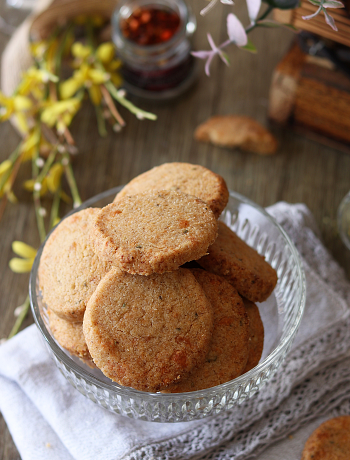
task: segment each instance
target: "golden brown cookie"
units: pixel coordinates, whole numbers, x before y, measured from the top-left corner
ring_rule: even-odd
[[[50,329],[54,337],[61,347],[65,348],[69,353],[78,357],[91,367],[95,367],[88,349],[83,333],[83,322],[76,322],[66,321],[58,317],[55,313],[48,309],[48,314]]]
[[[115,268],[103,278],[88,304],[84,318],[83,327],[85,338],[94,361],[106,376],[122,385],[130,386],[139,390],[155,392],[187,376],[192,369],[204,362],[208,350],[213,328],[213,314],[212,307],[199,284],[190,270],[180,268],[173,272],[169,272],[161,275],[155,274],[148,276],[132,275]]]
[[[242,240],[227,226],[223,222],[219,221],[219,227],[218,236],[215,242],[208,250],[209,254],[196,261],[205,269],[224,277],[234,286],[241,295],[254,302],[261,302],[267,299],[272,292],[277,282],[277,275],[275,270],[265,261],[264,257],[259,254]]]
[[[205,363],[193,370],[188,378],[172,385],[163,391],[175,393],[200,390],[218,385],[231,380],[241,375],[247,363],[249,346],[249,320],[242,300],[235,288],[223,278],[201,269],[191,269],[192,272],[202,287],[213,308],[214,314],[214,329],[209,351],[207,355]]]
[[[197,140],[205,142],[210,142],[218,146],[231,148],[238,147],[244,150],[249,151],[263,155],[270,155],[276,152],[278,145],[277,141],[274,136],[255,120],[247,116],[225,115],[220,116],[213,116],[196,128],[194,136]]]
[[[44,301],[50,309],[60,317],[68,321],[82,321],[87,302],[101,279],[110,268],[109,264],[103,261],[94,253],[89,240],[89,230],[92,222],[98,213],[100,209],[90,208],[78,212],[64,219],[54,230],[45,244],[40,261],[39,272],[39,283]]]
[[[243,373],[247,372],[256,366],[259,362],[263,351],[264,339],[264,328],[257,305],[245,298],[243,298],[243,302],[249,319],[249,326],[250,336],[249,347],[248,360],[245,368]]]
[[[174,190],[198,197],[207,203],[217,218],[218,218],[228,202],[229,194],[226,184],[223,178],[219,175],[202,166],[185,163],[175,162],[173,163],[166,163],[150,170],[136,177],[123,188],[117,195],[114,201],[117,201],[125,196],[138,194],[148,190]]]
[[[350,460],[350,416],[346,415],[330,419],[323,423],[311,434],[304,447],[301,460]]]
[[[149,191],[137,195],[127,196],[103,208],[98,215],[91,232],[91,240],[97,253],[103,258],[118,267],[132,274],[138,274],[147,275],[175,270],[184,263],[202,257],[207,251],[209,245],[213,243],[217,235],[217,220],[207,204],[198,198],[175,191]]]

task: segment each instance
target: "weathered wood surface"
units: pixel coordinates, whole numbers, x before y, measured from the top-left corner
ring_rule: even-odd
[[[325,245],[350,276],[350,252],[345,249],[337,233],[336,216],[339,203],[350,188],[350,156],[319,144],[288,131],[275,131],[281,145],[276,156],[262,157],[237,150],[233,151],[195,142],[193,132],[197,125],[213,114],[242,114],[251,116],[266,125],[269,87],[273,70],[290,45],[292,33],[281,29],[261,29],[253,32],[251,36],[259,51],[256,56],[234,48],[229,51],[231,65],[229,69],[221,62],[215,60],[210,79],[203,73],[203,63],[199,61],[199,77],[197,85],[187,94],[176,101],[166,104],[143,103],[143,107],[158,113],[158,122],[138,121],[128,113],[122,112],[128,124],[122,133],[111,133],[105,138],[98,138],[94,111],[88,107],[79,114],[72,127],[72,132],[81,151],[74,164],[75,173],[82,198],[86,199],[104,190],[127,182],[138,174],[156,165],[169,161],[186,161],[203,165],[224,176],[230,188],[248,197],[262,206],[267,206],[281,200],[293,203],[303,202],[311,209],[320,228]],[[14,309],[23,302],[27,294],[28,275],[14,275],[7,266],[12,256],[11,246],[12,240],[22,240],[37,247],[39,243],[34,212],[30,197],[18,187],[17,193],[20,201],[17,205],[8,205],[0,225],[0,247],[1,252],[0,275],[0,338],[7,336],[14,324]],[[204,2],[197,0],[194,5],[200,27],[195,37],[195,48],[208,49],[206,34],[209,30],[217,44],[226,39],[225,22],[227,7],[220,5],[206,18],[199,17],[199,10]],[[4,421],[0,417],[0,460],[17,460],[19,456]],[[0,125],[0,161],[4,160],[20,140],[8,122]],[[243,2],[235,7],[239,18],[247,12]],[[21,172],[20,182],[30,175],[29,165]],[[1,51],[4,47],[8,38],[0,34]],[[23,327],[30,325],[33,321],[30,314]],[[1,0],[1,13],[3,13],[5,0]]]

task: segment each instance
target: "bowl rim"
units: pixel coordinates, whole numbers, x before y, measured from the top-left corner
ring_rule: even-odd
[[[190,392],[174,393],[155,393],[142,391],[120,385],[115,382],[106,382],[89,373],[82,368],[59,347],[48,330],[41,315],[36,295],[37,275],[40,259],[45,243],[56,226],[51,230],[38,250],[30,273],[29,286],[29,294],[32,313],[36,324],[43,337],[55,355],[69,368],[86,381],[109,392],[117,395],[145,399],[156,402],[161,399],[163,403],[168,401],[174,403],[187,397],[192,399],[209,397],[213,394],[221,393],[240,385],[248,382],[270,366],[279,354],[283,356],[283,351],[288,348],[295,336],[300,324],[304,310],[306,298],[306,279],[300,256],[294,244],[279,223],[262,207],[239,193],[229,190],[230,197],[254,208],[268,219],[272,225],[278,229],[287,243],[296,263],[301,288],[298,294],[299,298],[297,302],[298,308],[295,320],[283,339],[269,355],[255,367],[249,371],[234,379],[219,385],[205,389]],[[116,194],[125,186],[117,186],[96,195],[85,201],[78,207],[69,212],[60,222],[71,215],[94,204],[99,201]]]
[[[337,214],[337,225],[340,236],[342,241],[347,248],[350,249],[350,237],[348,233],[344,227],[345,217],[345,212],[349,212],[350,206],[350,190],[343,198],[340,203],[338,207]]]

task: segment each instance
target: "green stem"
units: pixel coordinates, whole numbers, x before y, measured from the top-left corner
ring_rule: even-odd
[[[56,157],[57,153],[57,148],[55,148],[49,155],[40,173],[37,177],[36,182],[38,182],[42,183],[43,180],[46,176],[49,171],[50,168]]]
[[[247,34],[252,31],[252,30],[258,26],[259,26],[258,22],[266,18],[274,8],[275,7],[269,6],[268,6],[266,10],[264,12],[255,22],[255,23],[246,28],[245,30]]]
[[[96,116],[97,120],[98,128],[99,135],[104,138],[107,134],[106,126],[104,117],[103,116],[101,106],[99,106],[95,105]]]
[[[1,191],[9,178],[12,172],[12,170],[13,166],[20,155],[21,153],[21,147],[22,143],[20,143],[17,147],[12,153],[9,157],[8,160],[10,160],[12,164],[12,167],[1,177],[0,182],[0,191]]]
[[[158,119],[156,115],[146,111],[141,110],[129,101],[123,96],[120,95],[120,94],[111,81],[106,81],[105,86],[114,99],[136,116],[140,119],[146,118],[147,119],[154,120]],[[94,40],[93,29],[91,23],[89,22],[86,27],[88,40],[89,45],[96,51],[95,41]],[[96,57],[96,66],[102,70],[106,70]]]
[[[156,115],[149,112],[144,111],[140,109],[133,104],[123,96],[121,96],[119,91],[115,88],[112,82],[108,81],[104,84],[108,90],[113,98],[132,113],[136,115],[139,119],[145,118],[147,119],[154,120],[158,119]]]
[[[52,228],[53,227],[56,220],[59,215],[59,208],[61,197],[61,184],[60,184],[56,191],[54,195],[53,201],[51,209],[50,220],[50,228]]]
[[[91,20],[88,20],[85,26],[85,27],[87,38],[88,45],[94,50],[96,49],[94,36],[92,22],[91,24]]]
[[[67,28],[66,28],[62,37],[61,36],[61,41],[59,47],[55,56],[55,72],[58,77],[61,69],[63,54],[69,35],[74,27],[73,23],[70,23]]]
[[[66,153],[62,156],[66,159],[67,163],[65,166],[65,172],[66,176],[71,192],[73,199],[73,207],[75,208],[81,205],[82,203],[78,190],[74,175],[71,165],[70,160],[68,153]]]
[[[19,315],[16,320],[14,325],[8,337],[8,339],[12,338],[15,334],[16,335],[28,313],[30,304],[29,295],[26,298],[25,302],[21,305],[22,309]]]
[[[40,211],[41,209],[40,190],[35,190],[34,188],[33,193],[33,198],[38,229],[41,242],[45,240],[46,236],[46,232],[45,227],[43,216],[42,216]],[[41,134],[41,130],[39,136],[39,140],[36,147],[32,160],[32,174],[34,181],[34,186],[38,179],[39,173],[39,169],[37,165],[37,160],[39,157],[39,147]],[[39,128],[40,129],[40,125],[38,122]]]
[[[43,217],[40,212],[41,208],[40,191],[33,190],[33,197],[35,209],[37,223],[40,240],[42,242],[45,240],[46,236],[46,231]]]

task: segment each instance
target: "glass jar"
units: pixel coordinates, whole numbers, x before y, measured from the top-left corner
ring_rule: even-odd
[[[350,190],[345,197],[344,197],[339,206],[337,218],[338,222],[338,228],[341,239],[348,249],[350,249]]]
[[[113,15],[112,22],[113,29],[112,34],[119,58],[123,61],[122,73],[126,90],[135,95],[146,98],[163,100],[175,97],[182,93],[190,87],[195,78],[195,61],[191,54],[191,46],[190,39],[196,28],[196,20],[190,9],[189,5],[183,0],[127,0],[121,2]],[[127,21],[132,22],[134,14],[139,14],[140,10],[148,13],[161,12],[177,16],[179,21],[176,31],[169,39],[162,40],[158,43],[142,45],[134,39],[127,38],[123,26]],[[138,23],[134,21],[133,27],[137,29]]]

